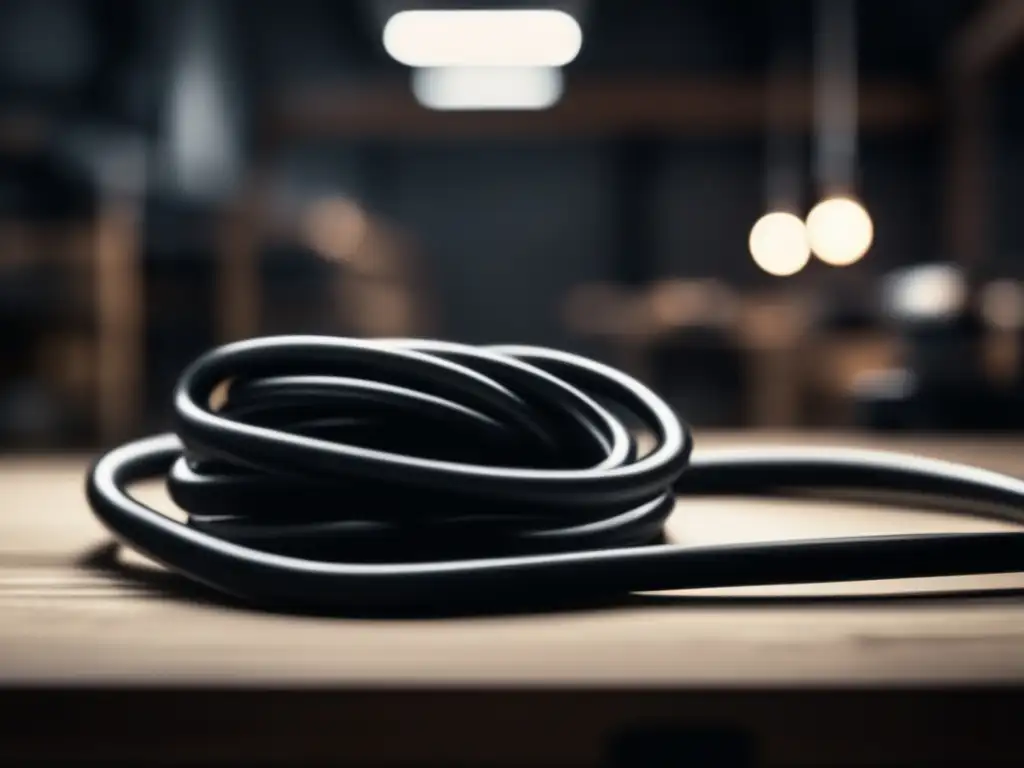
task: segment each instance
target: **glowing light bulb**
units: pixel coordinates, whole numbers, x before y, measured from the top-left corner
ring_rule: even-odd
[[[807,236],[812,252],[824,262],[833,266],[847,266],[856,262],[865,255],[873,241],[874,232],[872,220],[864,207],[854,199],[845,197],[832,197],[819,202],[808,215],[806,225]]]
[[[810,251],[804,223],[798,216],[784,212],[771,212],[761,217],[752,227],[749,238],[749,249],[755,263],[764,271],[772,275],[781,277],[794,275],[806,266],[810,258]]]

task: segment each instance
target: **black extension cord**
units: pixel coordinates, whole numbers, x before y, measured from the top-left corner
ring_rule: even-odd
[[[269,607],[326,610],[424,609],[604,599],[639,591],[1024,571],[1024,531],[867,537],[696,547],[665,545],[662,528],[679,495],[758,495],[842,489],[882,498],[893,492],[940,499],[953,512],[983,504],[990,515],[1024,520],[1024,481],[972,467],[900,454],[848,449],[756,449],[710,452],[691,461],[691,433],[655,393],[620,371],[570,353],[525,346],[478,347],[428,340],[366,340],[313,336],[279,336],[228,344],[203,355],[182,374],[174,399],[178,432],[127,443],[98,458],[88,474],[87,494],[94,513],[125,544],[187,577],[248,602]],[[138,502],[126,490],[129,483],[166,474],[171,497],[190,517],[181,524]],[[652,432],[656,445],[639,456],[634,426]],[[210,395],[229,381],[227,403],[213,408]]]

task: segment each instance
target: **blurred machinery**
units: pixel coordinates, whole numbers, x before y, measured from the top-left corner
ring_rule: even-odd
[[[817,280],[811,289],[740,294],[713,280],[658,280],[645,289],[630,289],[612,284],[581,285],[566,301],[566,322],[575,333],[605,342],[617,362],[645,379],[695,424],[723,427],[857,426],[872,429],[998,431],[1024,428],[1024,289],[1018,281],[1000,277],[971,290],[964,274],[952,265],[930,263],[895,271],[879,282],[845,273],[840,281]]]
[[[900,364],[861,376],[854,391],[858,425],[879,429],[905,429],[917,431],[987,431],[1016,430],[1024,426],[1024,402],[1017,354],[1020,326],[1020,295],[1015,283],[1000,281],[972,293],[964,272],[948,264],[916,266],[887,276],[882,309],[900,345]]]
[[[800,347],[805,337],[806,312],[798,298],[788,293],[768,292],[743,296],[720,281],[670,278],[628,290],[613,284],[582,285],[570,294],[565,305],[565,319],[573,333],[603,342],[609,348],[614,362],[645,380],[694,425],[727,428],[746,426],[792,426],[800,419],[801,367],[798,363]]]

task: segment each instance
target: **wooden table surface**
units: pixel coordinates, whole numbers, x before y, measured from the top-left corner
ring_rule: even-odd
[[[701,691],[706,705],[721,691],[870,690],[921,688],[1017,690],[1024,684],[1024,574],[829,585],[691,591],[606,608],[557,613],[448,619],[363,620],[271,615],[212,600],[135,555],[115,549],[88,509],[82,493],[86,458],[12,458],[0,462],[0,703],[7,691],[30,703],[39,692],[61,690],[74,701],[72,689],[122,691],[197,687],[226,692],[247,689],[363,691],[360,707],[370,706],[373,690],[563,690]],[[839,503],[718,499],[681,501],[670,525],[672,539],[687,544],[894,532],[994,529],[1004,524],[944,514]],[[698,448],[759,442],[875,445],[970,462],[1001,471],[1024,474],[1024,444],[1005,440],[904,439],[750,434],[698,436]],[[140,495],[174,514],[160,487],[148,487]],[[0,750],[17,737],[10,721],[0,727]],[[116,563],[137,575],[129,579]],[[671,711],[686,707],[676,698]]]

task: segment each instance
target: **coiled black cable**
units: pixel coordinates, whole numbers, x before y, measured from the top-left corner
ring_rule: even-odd
[[[702,547],[663,544],[662,528],[679,495],[776,493],[793,489],[852,489],[871,493],[908,492],[966,505],[980,502],[1017,521],[1024,506],[1024,482],[998,473],[906,455],[847,449],[764,449],[710,453],[691,462],[691,433],[657,395],[621,371],[569,353],[527,346],[476,347],[437,341],[396,339],[371,341],[319,336],[280,336],[229,344],[203,355],[182,374],[175,394],[176,432],[132,442],[99,457],[88,474],[87,494],[94,513],[125,544],[199,582],[252,603],[310,609],[382,609],[604,598],[639,591],[777,583],[818,582],[1019,571],[1024,569],[1024,531],[870,537]],[[128,484],[166,473],[171,498],[190,515],[183,525],[131,498]],[[653,434],[655,447],[641,456],[634,435],[637,426]],[[228,381],[227,401],[215,409],[210,396]]]

